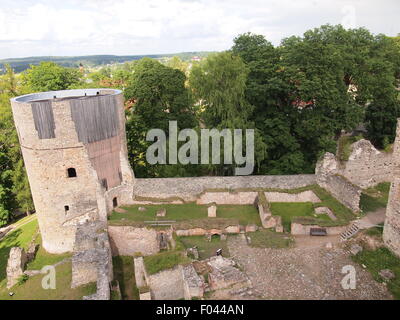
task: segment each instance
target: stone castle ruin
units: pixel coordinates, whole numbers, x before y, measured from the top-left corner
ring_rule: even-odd
[[[114,228],[107,225],[107,217],[115,207],[122,205],[154,203],[153,199],[161,199],[169,203],[181,203],[193,201],[199,204],[215,203],[252,204],[259,196],[257,188],[288,190],[318,184],[332,194],[339,201],[356,213],[360,210],[359,204],[362,189],[384,181],[392,181],[384,233],[384,241],[391,250],[400,256],[400,122],[393,153],[383,153],[377,150],[366,140],[361,140],[353,144],[351,154],[347,163],[340,163],[333,154],[328,153],[317,163],[315,175],[210,177],[182,178],[136,179],[128,161],[125,128],[124,101],[121,91],[110,89],[85,89],[38,93],[17,97],[11,100],[13,114],[37,214],[44,249],[51,253],[75,252],[72,259],[72,282],[76,286],[92,281],[97,281],[98,292],[88,299],[109,299],[108,284],[112,278],[111,252],[116,243],[128,244],[128,248],[121,245],[116,249],[131,254],[134,247],[139,247],[139,251],[158,251],[157,243],[149,250],[148,245],[153,243],[145,237],[156,238],[143,229],[143,238],[129,227]],[[293,195],[276,192],[266,192],[265,196],[271,201],[290,201],[301,196],[306,197],[306,201],[315,202],[308,193]],[[268,212],[264,212],[267,223],[271,217]]]

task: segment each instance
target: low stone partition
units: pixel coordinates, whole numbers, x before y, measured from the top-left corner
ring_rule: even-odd
[[[257,192],[206,192],[201,194],[197,200],[196,203],[200,205],[204,204],[215,203],[219,205],[229,204],[242,205],[253,205],[257,196]]]
[[[322,201],[316,196],[314,192],[310,190],[308,190],[301,192],[297,193],[277,192],[266,192],[264,193],[266,198],[267,198],[268,202],[308,202],[317,203]]]
[[[275,228],[276,233],[277,232],[283,232],[282,220],[280,216],[273,216],[271,212],[269,202],[266,197],[264,192],[258,192],[258,194],[256,200],[256,206],[257,206],[260,218],[263,228]]]
[[[201,228],[183,229],[179,229],[175,231],[177,236],[204,236],[208,234],[215,235],[213,234],[218,234],[220,235],[224,233],[232,234],[236,234],[240,233],[240,225],[236,225],[232,226],[228,226],[223,229],[207,229]]]
[[[310,235],[310,232],[311,228],[322,228],[326,229],[327,235],[338,235],[342,233],[342,232],[346,230],[347,226],[324,227],[323,227],[316,225],[304,225],[299,223],[293,222],[291,224],[291,234],[294,235]]]
[[[109,234],[112,251],[112,253],[115,257],[117,255],[134,256],[139,254],[145,256],[155,254],[160,251],[160,246],[157,235],[157,231],[154,229],[142,227],[142,228],[130,226],[108,226],[108,234]]]
[[[95,294],[83,297],[84,300],[110,300],[110,283],[113,278],[112,261],[111,249],[108,237],[106,223],[98,221],[84,223],[78,226],[75,237],[75,241],[72,260],[72,276],[71,289],[92,282],[96,282],[97,290]]]

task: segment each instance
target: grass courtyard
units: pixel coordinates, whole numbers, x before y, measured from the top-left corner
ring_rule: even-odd
[[[293,218],[298,217],[313,217],[314,211],[312,202],[290,203],[282,203],[276,202],[274,203],[270,203],[270,206],[272,214],[275,215],[281,216],[282,220],[282,224],[286,232],[290,232],[290,226]]]
[[[119,224],[129,225],[142,224],[146,221],[166,221],[164,220],[174,221],[182,226],[195,227],[216,227],[220,225],[240,224],[244,225],[251,224],[261,225],[257,209],[251,205],[217,205],[217,218],[208,218],[206,205],[198,205],[194,203],[187,204],[171,204],[149,205],[135,205],[122,208],[127,211],[123,213],[114,211],[109,218],[110,225],[121,225]],[[165,208],[167,212],[166,217],[156,217],[156,211]],[[147,211],[140,211],[138,207],[145,207]]]

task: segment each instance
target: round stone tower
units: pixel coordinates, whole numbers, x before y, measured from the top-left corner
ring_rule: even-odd
[[[14,119],[28,176],[40,228],[44,248],[51,253],[60,253],[72,251],[74,243],[76,226],[87,221],[106,220],[113,207],[131,203],[134,176],[129,164],[127,154],[123,97],[121,91],[109,89],[84,89],[36,93],[18,97],[11,100]]]

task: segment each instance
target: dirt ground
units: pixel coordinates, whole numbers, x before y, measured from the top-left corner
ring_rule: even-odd
[[[244,238],[237,236],[228,238],[228,246],[231,256],[244,270],[251,280],[252,287],[246,291],[251,293],[246,299],[358,299],[362,300],[371,299],[393,299],[384,285],[373,280],[369,272],[351,260],[350,253],[343,249],[337,237],[297,237],[295,248],[285,249],[263,249],[249,247]],[[356,273],[356,289],[343,289],[341,282],[347,273],[342,273],[342,268],[348,265],[354,266]],[[332,243],[332,248],[327,248],[326,242]],[[245,294],[239,294],[238,298],[245,298]]]

